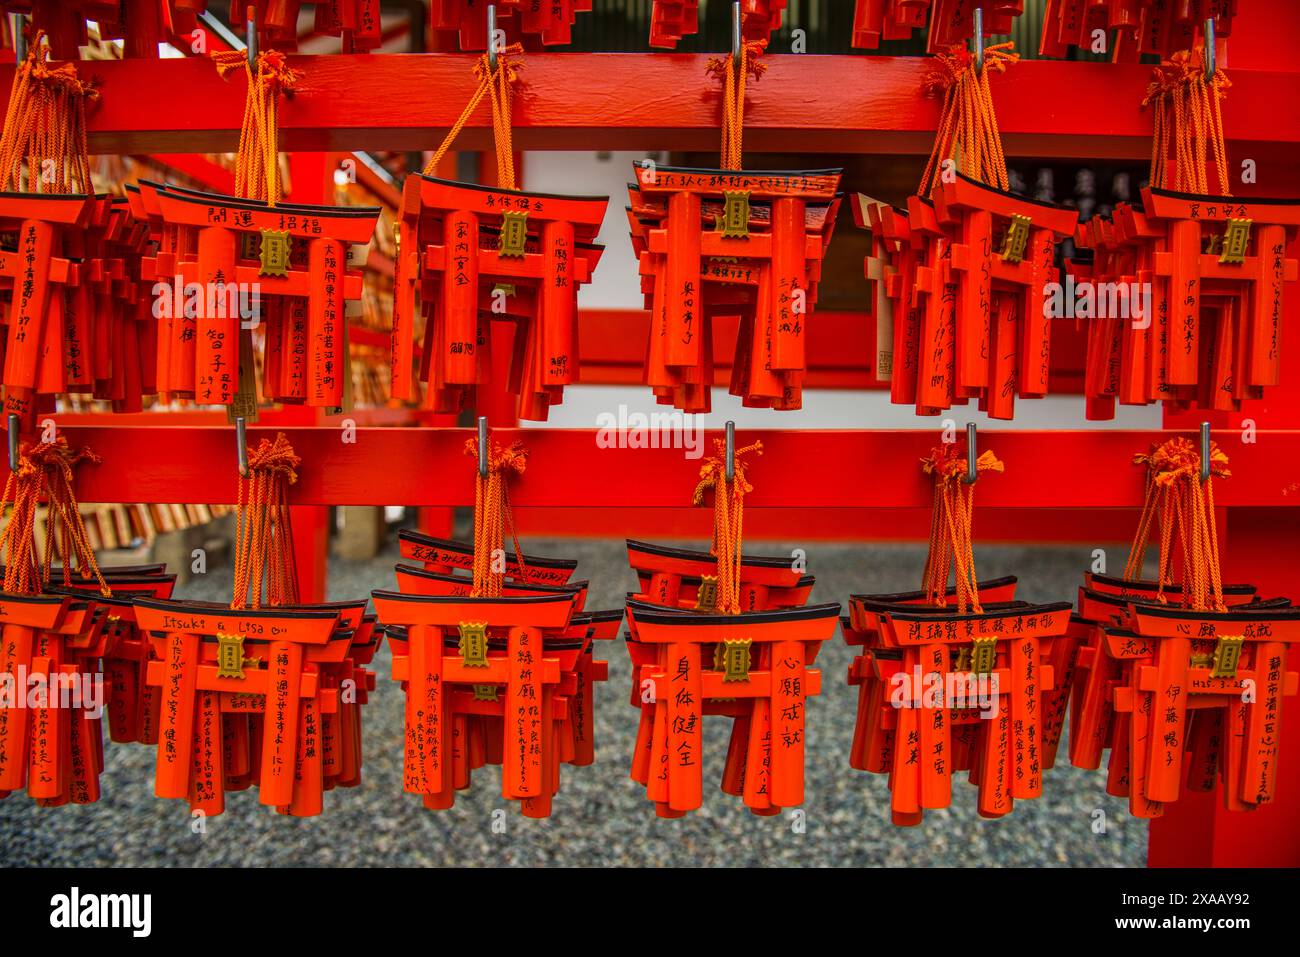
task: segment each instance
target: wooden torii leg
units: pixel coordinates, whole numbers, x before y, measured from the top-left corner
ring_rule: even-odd
[[[336,239],[311,239],[309,247],[310,294],[308,298],[308,336],[311,382],[307,397],[307,406],[337,408],[343,405],[346,341],[344,307],[344,279],[346,256],[344,245]]]
[[[1193,220],[1175,220],[1170,224],[1169,253],[1164,257],[1169,263],[1169,281],[1171,290],[1169,335],[1167,359],[1167,381],[1172,385],[1194,384],[1197,378],[1198,340],[1200,320],[1201,283],[1199,266],[1201,250],[1201,223]]]
[[[962,220],[962,249],[965,255],[958,257],[954,247],[954,268],[960,271],[958,280],[960,308],[956,328],[957,381],[965,388],[982,388],[989,384],[987,345],[990,339],[990,315],[992,308],[991,271],[987,262],[992,250],[992,214],[986,210],[969,210]]]
[[[9,707],[0,708],[0,791],[17,791],[25,786],[28,765],[29,715],[24,701],[18,701],[17,694]],[[0,672],[16,676],[20,671],[31,672],[34,641],[34,629],[21,625],[6,623],[0,636]]]
[[[237,390],[239,323],[238,310],[229,308],[231,298],[226,287],[233,289],[236,273],[236,233],[221,227],[207,227],[198,232],[198,276],[204,302],[200,308],[195,338],[195,396],[198,401],[209,404],[231,404]]]
[[[268,665],[270,680],[267,696],[259,782],[259,799],[262,804],[273,806],[287,805],[292,802],[301,701],[300,687],[303,670],[303,649],[300,643],[288,641],[273,641],[268,644],[270,658]]]
[[[556,725],[553,715],[555,696],[554,685],[539,683],[542,719],[540,723],[541,740],[538,745],[541,756],[538,794],[524,798],[521,804],[521,812],[525,817],[536,818],[550,817],[554,794],[558,786],[559,764],[555,729]]]
[[[475,383],[478,313],[479,261],[478,257],[479,225],[477,216],[473,212],[457,211],[446,215],[443,226],[446,261],[442,287],[442,319],[444,360],[442,364],[448,384],[466,385]]]
[[[319,696],[303,698],[300,707],[299,742],[295,759],[292,799],[283,810],[295,816],[303,817],[319,815],[323,808],[322,713]]]
[[[1286,230],[1282,225],[1267,224],[1256,227],[1256,258],[1260,261],[1261,274],[1252,285],[1249,325],[1253,333],[1250,345],[1250,384],[1258,386],[1275,385],[1279,383],[1281,343],[1281,321],[1283,310],[1283,288],[1288,277],[1286,267]]]
[[[896,708],[896,720],[890,780],[891,798],[891,810],[897,814],[910,815],[919,815],[922,809],[920,797],[921,765],[920,712],[913,702],[905,702],[905,706]],[[909,682],[921,667],[921,649],[909,647],[903,649],[902,662],[902,673]]]
[[[102,756],[98,752],[96,741],[102,743],[100,727],[85,708],[77,708],[71,713],[69,751],[70,772],[69,779],[70,800],[76,804],[89,804],[98,801],[100,797],[99,777],[103,766]],[[69,677],[85,672],[83,665],[65,665]]]
[[[218,815],[224,812],[224,758],[222,740],[222,718],[219,707],[220,692],[209,690],[198,691],[193,727],[191,750],[191,779],[188,796],[191,808],[209,816]]]
[[[1010,813],[1013,807],[1011,715],[1010,689],[1002,690],[1003,679],[1008,677],[1005,671],[998,669],[992,673],[998,678],[997,712],[993,717],[982,720],[981,742],[982,748],[977,747],[977,758],[972,770],[978,769],[978,812],[982,817],[991,818],[1000,817]]]
[[[1254,655],[1254,670],[1257,684],[1254,701],[1248,705],[1242,781],[1244,799],[1259,804],[1271,802],[1275,796],[1280,752],[1280,738],[1283,719],[1284,681],[1286,646],[1280,642],[1257,642]]]
[[[56,700],[50,700],[56,696],[57,651],[50,636],[38,632],[32,658],[31,673],[32,678],[42,677],[46,683],[46,699],[43,706],[31,709],[29,765],[27,775],[27,793],[33,798],[58,798],[62,789],[60,762],[63,751],[61,739],[66,733],[65,723],[69,718]]]
[[[805,368],[806,316],[808,289],[806,270],[807,231],[806,226],[806,205],[803,200],[791,197],[779,197],[771,201],[771,281],[769,289],[772,342],[771,369],[781,371],[800,371]],[[804,312],[795,312],[794,305],[796,293],[802,293],[805,303]]]
[[[1040,665],[1040,639],[1033,637],[1018,637],[1008,641],[1010,713],[1011,724],[1010,728],[1013,762],[1011,792],[1012,798],[1036,798],[1042,794],[1043,753],[1042,730],[1043,675]]]
[[[252,734],[249,715],[240,713],[227,713],[222,715],[223,721],[222,737],[223,741],[223,773],[226,780],[225,787],[226,791],[245,790],[253,785],[253,749]]]
[[[404,764],[404,787],[407,792],[421,794],[435,794],[441,791],[443,778],[445,693],[442,679],[443,655],[440,630],[424,625],[411,625],[408,630],[409,640],[409,671],[406,701],[406,742]]]
[[[664,286],[659,292],[666,300],[666,335],[664,359],[667,366],[693,368],[698,365],[701,345],[700,322],[704,304],[700,276],[701,215],[699,194],[689,191],[671,193],[668,199],[668,214],[665,224],[667,236],[667,251],[664,272]]]
[[[20,273],[15,278],[15,293],[11,307],[5,355],[4,382],[8,390],[17,389],[25,396],[35,388],[50,293],[49,275],[51,258],[55,255],[56,227],[43,220],[23,220],[19,230],[17,255],[21,258]],[[22,413],[33,410],[7,406],[7,411]]]
[[[638,705],[639,720],[629,773],[630,778],[648,788],[650,779],[654,741],[653,737],[655,718],[653,701]],[[641,680],[634,681],[634,691],[639,691],[639,685],[650,669],[641,669],[633,672],[635,677]]]
[[[1151,736],[1146,775],[1146,796],[1152,800],[1164,802],[1177,800],[1181,791],[1183,775],[1183,759],[1187,744],[1186,739],[1188,696],[1190,684],[1190,669],[1191,641],[1185,638],[1163,638],[1157,643],[1155,665],[1146,671],[1154,677],[1153,693],[1149,700],[1151,704]]]
[[[743,798],[745,774],[745,764],[748,754],[751,717],[744,715],[737,715],[733,720],[720,788],[724,793]]]
[[[774,293],[774,282],[770,267],[766,264],[759,264],[756,268],[759,274],[757,294],[752,311],[752,318],[745,319],[752,331],[750,339],[753,344],[749,351],[749,369],[747,383],[747,394],[757,397],[775,399],[783,394],[781,379],[774,370],[774,336],[775,316],[770,308]]]
[[[1048,388],[1050,355],[1050,321],[1044,313],[1045,285],[1055,278],[1054,265],[1055,239],[1051,229],[1031,229],[1026,254],[1032,264],[1032,280],[1024,287],[1019,314],[1021,345],[1019,356],[1018,391],[1020,396],[1038,398],[1046,396]]]
[[[1188,755],[1184,785],[1188,791],[1197,792],[1212,791],[1217,777],[1222,743],[1222,727],[1224,707],[1195,709],[1189,716]]]
[[[804,800],[804,763],[806,735],[807,678],[803,643],[796,641],[773,642],[770,665],[772,732],[772,767],[771,798],[774,805],[782,808],[800,806]]]
[[[1017,320],[1014,297],[1003,294],[993,296],[994,319],[991,324],[992,336],[989,346],[989,371],[986,409],[991,418],[1009,420],[1013,418],[1015,398],[1018,387],[1019,356],[1017,349]]]
[[[538,797],[542,788],[542,740],[543,734],[542,685],[542,638],[537,630],[527,627],[512,627],[509,631],[507,649],[509,682],[507,686],[504,719],[506,738],[503,768],[503,796],[509,798]]]
[[[188,797],[196,697],[196,689],[200,640],[197,634],[173,633],[167,636],[163,663],[164,677],[162,688],[155,780],[155,793],[157,797],[181,799]]]
[[[674,811],[687,811],[697,809],[702,801],[702,679],[699,643],[680,642],[667,645],[665,662],[667,726],[669,785],[668,804]]]
[[[935,643],[922,646],[919,656],[923,682],[933,675],[938,679],[942,696],[937,707],[918,707],[916,711],[918,727],[918,768],[920,780],[919,802],[922,809],[949,807],[952,799],[949,714],[952,704],[947,701],[945,678],[950,669],[947,645]],[[912,688],[916,706],[922,704],[926,691],[924,685],[920,688]]]
[[[540,291],[538,298],[539,319],[542,323],[542,345],[545,356],[542,384],[548,386],[566,385],[576,381],[577,358],[575,331],[576,315],[574,289],[574,225],[565,221],[548,221],[542,227],[541,242],[544,265]]]
[[[391,363],[390,393],[393,398],[409,402],[417,397],[413,373],[416,308],[416,294],[420,277],[420,260],[418,246],[418,219],[402,214],[398,222],[398,250],[394,262],[394,293],[390,347]]]
[[[772,807],[774,803],[771,792],[773,751],[774,747],[771,697],[753,698],[748,739],[748,750],[743,783],[743,801],[752,811],[763,812]],[[765,667],[766,661],[760,654],[759,667]]]
[[[307,396],[309,301],[306,297],[288,297],[283,307],[284,318],[282,351],[284,356],[281,373],[281,394],[285,401],[305,400]]]
[[[668,810],[670,779],[671,775],[668,718],[669,706],[665,690],[665,697],[657,697],[653,705],[652,739],[649,782],[647,788],[648,799],[662,806],[664,810]],[[657,676],[657,684],[667,689],[667,673]]]
[[[1225,806],[1228,810],[1239,811],[1251,810],[1254,805],[1243,798],[1243,791],[1249,791],[1244,782],[1243,765],[1246,757],[1250,705],[1241,697],[1230,700],[1225,721],[1225,732],[1226,746],[1224,759],[1221,763],[1222,785]]]
[[[1150,797],[1150,757],[1156,732],[1155,710],[1157,706],[1152,693],[1141,690],[1140,683],[1141,663],[1135,663],[1130,669],[1130,681],[1128,688],[1130,693],[1131,709],[1127,716],[1128,760],[1129,776],[1128,780],[1130,811],[1135,817],[1150,818],[1163,812],[1163,803]]]

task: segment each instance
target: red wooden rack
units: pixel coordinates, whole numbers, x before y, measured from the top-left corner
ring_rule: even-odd
[[[700,55],[529,53],[514,112],[515,146],[522,150],[716,150],[720,91]],[[938,122],[938,104],[919,95],[925,64],[920,58],[770,55],[768,73],[748,91],[747,151],[927,154]],[[330,152],[355,149],[418,150],[436,146],[472,91],[471,54],[290,56],[305,76],[280,118],[282,146],[316,168],[322,190]],[[764,442],[763,480],[747,502],[751,509],[796,516],[822,538],[877,531],[923,537],[931,490],[915,464],[935,441],[929,431],[746,431]],[[1289,296],[1284,324],[1285,383],[1239,413],[1208,416],[1234,474],[1216,493],[1226,579],[1255,581],[1264,593],[1299,596],[1300,496],[1284,489],[1300,478],[1300,297]],[[304,600],[324,598],[325,506],[343,504],[470,505],[473,492],[460,467],[467,432],[444,428],[359,426],[353,443],[344,443],[337,418],[285,428],[294,447],[310,464],[293,490]],[[980,507],[1010,539],[1097,541],[1099,516],[1133,513],[1141,498],[1141,472],[1122,465],[1163,436],[1160,432],[1099,430],[981,432],[980,443],[1006,461],[1007,473],[980,490]],[[1152,119],[1138,108],[1150,76],[1148,66],[1028,60],[997,79],[997,109],[1009,158],[1148,159]],[[234,150],[243,113],[244,87],[223,81],[203,58],[87,62],[78,66],[103,94],[90,119],[89,148],[96,153],[169,155],[178,168],[198,169],[198,154]],[[1255,0],[1219,53],[1233,83],[1224,115],[1232,161],[1255,160],[1257,181],[1234,189],[1241,196],[1300,197],[1300,171],[1293,158],[1300,138],[1299,18],[1286,0]],[[236,468],[234,430],[218,427],[85,417],[54,416],[73,446],[89,445],[104,457],[105,466],[80,470],[77,493],[83,502],[234,502]],[[531,452],[528,472],[513,494],[525,533],[535,509],[678,516],[699,468],[677,450],[599,449],[593,431],[502,429],[501,439],[521,438]],[[1157,866],[1294,865],[1300,862],[1300,760],[1285,765],[1277,802],[1250,814],[1225,812],[1211,793],[1188,793],[1151,824],[1149,862]],[[643,314],[584,316],[604,381],[625,381],[640,357]],[[827,387],[870,387],[869,372],[844,364],[835,331],[851,328],[853,318],[820,314],[810,328],[811,382]],[[486,109],[468,123],[457,145],[466,149],[489,148],[491,129]],[[1196,429],[1202,416],[1165,415],[1165,429]],[[1289,708],[1284,735],[1300,741],[1300,709]],[[874,341],[867,318],[859,317],[852,341]],[[0,67],[0,96],[7,96],[13,66]],[[1082,357],[1057,350],[1058,362],[1077,368]],[[250,440],[288,420],[250,427]],[[514,424],[497,412],[494,427]]]

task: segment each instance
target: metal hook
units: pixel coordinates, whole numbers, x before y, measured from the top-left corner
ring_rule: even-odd
[[[26,24],[26,16],[20,13],[13,15],[13,28],[15,59],[16,65],[21,65],[27,57],[28,50],[25,30]]]
[[[1210,423],[1202,422],[1200,428],[1200,480],[1203,484],[1211,477],[1211,456]]]
[[[480,476],[484,478],[488,477],[488,423],[486,417],[480,416],[477,421],[478,437],[478,466]]]
[[[19,465],[20,416],[15,413],[9,413],[7,419],[9,465],[11,472],[17,472]]]
[[[740,2],[732,2],[732,51],[733,65],[736,70],[740,70],[742,55],[742,25],[741,6]]]
[[[964,484],[974,484],[977,479],[977,425],[973,422],[968,422],[966,426],[967,450],[967,473],[963,480]]]
[[[489,3],[487,7],[487,27],[488,35],[487,44],[490,72],[494,74],[498,66],[498,57],[495,40],[497,29],[497,22],[496,5]]]
[[[258,39],[255,19],[249,18],[246,22],[246,50],[248,63],[250,70],[256,71],[256,62],[258,54]]]
[[[246,429],[246,418],[238,415],[234,420],[237,443],[237,449],[239,473],[241,477],[247,477],[249,473],[249,468]]]
[[[1205,78],[1207,83],[1212,81],[1216,70],[1216,44],[1214,18],[1207,18],[1204,23],[1204,44]]]
[[[983,37],[983,12],[981,6],[976,6],[973,11],[973,34],[972,38],[974,61],[977,73],[982,69],[984,60]]]
[[[725,428],[725,479],[727,483],[733,482],[735,474],[735,457],[736,445],[734,421],[727,421]]]

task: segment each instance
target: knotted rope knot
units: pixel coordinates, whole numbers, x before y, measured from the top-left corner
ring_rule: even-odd
[[[258,54],[253,70],[244,51],[217,51],[210,55],[219,74],[224,78],[233,72],[243,69],[248,84],[235,168],[235,193],[242,197],[262,201],[274,206],[283,197],[279,166],[278,131],[279,100],[281,95],[290,96],[302,74],[290,68],[283,53],[273,50]]]
[[[74,466],[87,461],[97,464],[102,460],[87,448],[73,450],[63,436],[50,441],[31,444],[20,450],[18,469],[10,474],[5,486],[3,504],[12,504],[12,512],[0,542],[6,556],[3,590],[11,593],[32,594],[41,591],[49,580],[55,548],[59,550],[65,586],[71,584],[71,567],[75,563],[82,578],[97,580],[101,594],[107,597],[111,592],[100,573],[72,487]],[[43,495],[47,501],[44,555],[38,566],[34,536],[37,506]]]
[[[508,480],[510,474],[522,474],[526,467],[528,452],[519,441],[507,446],[489,441],[487,458],[488,474],[483,476],[477,469],[479,445],[476,437],[466,441],[465,454],[475,459],[475,498],[473,576],[472,597],[499,597],[502,593],[506,570],[493,568],[495,556],[504,553],[505,534],[508,529],[512,539],[520,576],[526,582],[530,578],[515,528],[509,499]]]
[[[926,475],[935,475],[936,483],[946,485],[961,481],[967,477],[968,467],[967,457],[963,451],[958,450],[954,444],[946,444],[932,449],[931,456],[921,458],[922,468]],[[977,457],[975,466],[977,476],[980,472],[1004,472],[1005,466],[992,451],[986,450]]]
[[[84,461],[99,465],[102,460],[86,446],[76,451],[70,448],[65,437],[59,436],[52,441],[38,443],[30,447],[29,452],[20,455],[20,474],[27,463],[33,468],[51,472],[57,471],[66,482],[72,481],[74,467]]]
[[[767,40],[750,40],[743,43],[741,53],[741,61],[744,71],[756,81],[767,71],[768,64],[760,58],[766,51]],[[713,78],[727,82],[734,72],[734,57],[728,55],[711,57],[706,65],[706,73]]]
[[[0,189],[14,192],[22,189],[53,194],[88,193],[92,190],[85,118],[87,102],[99,96],[93,82],[81,80],[73,63],[65,63],[52,67],[49,63],[50,49],[43,43],[44,31],[36,31],[26,58],[15,72],[0,142]],[[22,175],[25,163],[30,172],[30,183],[24,186]]]
[[[1201,459],[1199,445],[1184,437],[1176,436],[1154,449],[1150,457],[1150,466],[1154,474],[1153,479],[1159,486],[1169,486],[1184,478],[1193,477],[1200,482]],[[1231,476],[1228,466],[1228,457],[1213,440],[1210,444],[1210,474],[1224,479]]]
[[[972,609],[977,613],[982,610],[973,558],[972,532],[974,483],[967,483],[967,456],[952,443],[931,449],[931,455],[920,460],[923,472],[933,477],[934,487],[930,540],[922,584],[932,605],[946,607],[950,567],[954,569],[957,605],[961,615]],[[1004,464],[987,449],[975,461],[976,472],[1004,472]]]
[[[707,459],[700,469],[700,478],[693,495],[693,505],[698,507],[704,504],[706,490],[726,485],[726,440],[714,439],[716,455]],[[751,452],[762,456],[762,441],[755,441],[752,445],[736,450],[732,481],[742,495],[753,490],[746,476],[746,467],[741,458]]]
[[[283,433],[277,433],[274,442],[263,437],[256,448],[250,447],[248,451],[248,467],[250,472],[257,472],[281,474],[287,477],[288,484],[296,484],[297,476],[296,468],[301,464],[301,458],[295,452]]]
[[[521,474],[525,471],[529,452],[519,441],[507,446],[489,440],[487,457],[489,475],[494,471],[512,471]],[[476,437],[466,440],[464,453],[478,461],[478,441]]]
[[[297,468],[302,462],[283,433],[277,433],[274,440],[262,438],[257,446],[248,449],[248,474],[239,480],[232,608],[261,608],[264,594],[266,603],[271,607],[297,604],[299,593],[287,488],[297,480]]]
[[[715,440],[715,456],[711,457],[700,467],[700,479],[693,496],[693,505],[704,505],[706,490],[712,488],[714,492],[714,526],[711,553],[717,561],[717,610],[725,614],[739,614],[741,607],[740,584],[743,544],[743,512],[744,496],[753,489],[747,478],[747,470],[742,458],[751,453],[762,455],[761,440],[735,451],[732,482],[726,480],[726,444],[724,440]]]
[[[94,81],[82,81],[79,77],[74,63],[66,62],[54,67],[50,65],[50,48],[43,42],[46,36],[45,30],[37,30],[34,36],[30,39],[26,58],[18,68],[19,72],[34,81],[45,83],[51,88],[62,92],[93,97],[98,95]]]
[[[507,83],[514,84],[518,79],[518,72],[525,65],[517,57],[521,57],[524,52],[522,43],[514,43],[497,52],[497,70],[500,79]],[[482,85],[491,82],[494,77],[489,54],[485,52],[476,60],[472,72]]]
[[[1225,73],[1218,67],[1210,78],[1205,77],[1206,51],[1203,45],[1193,50],[1178,51],[1165,62],[1155,67],[1142,102],[1143,107],[1152,106],[1153,118],[1152,152],[1150,181],[1154,186],[1204,194],[1210,191],[1207,169],[1211,162],[1217,169],[1218,193],[1229,196],[1226,150],[1222,126],[1221,103],[1231,85]]]
[[[941,115],[932,152],[918,190],[918,195],[929,196],[941,180],[948,160],[957,163],[959,153],[961,171],[965,176],[1002,190],[1009,189],[1005,158],[992,99],[989,77],[991,72],[1002,72],[1019,58],[1009,41],[986,48],[983,69],[975,69],[974,58],[964,46],[954,46],[948,52],[935,57],[922,82],[923,94],[942,98]]]
[[[256,58],[256,81],[267,91],[275,95],[283,93],[291,97],[298,81],[303,77],[302,72],[291,68],[283,52],[272,50],[259,53]],[[250,79],[254,79],[254,70],[250,67],[245,50],[214,51],[210,55],[220,76],[224,79],[231,73],[242,69]]]
[[[1156,598],[1163,604],[1168,603],[1163,589],[1174,581],[1175,540],[1181,569],[1182,605],[1195,610],[1224,610],[1212,481],[1201,481],[1201,459],[1199,445],[1182,436],[1176,436],[1152,448],[1149,454],[1134,456],[1134,463],[1146,467],[1146,492],[1143,510],[1124,573],[1127,579],[1140,578],[1147,544],[1158,519],[1160,532],[1159,561]],[[1230,478],[1227,456],[1215,443],[1211,443],[1209,469],[1211,477]]]
[[[493,124],[494,145],[498,169],[498,187],[513,190],[516,186],[512,140],[511,99],[522,63],[513,58],[523,56],[523,46],[516,42],[497,53],[497,69],[492,71],[490,55],[486,52],[476,60],[471,72],[478,82],[475,90],[462,112],[424,168],[423,175],[435,175],[439,164],[479,105],[485,95],[489,95]]]
[[[711,58],[706,67],[706,73],[721,80],[723,87],[723,110],[721,130],[720,167],[729,170],[740,170],[743,165],[743,138],[746,78],[752,76],[756,82],[766,70],[766,64],[759,60],[766,48],[766,40],[745,41],[741,46],[739,70],[736,69],[735,58],[731,55]]]
[[[976,77],[975,57],[967,45],[957,44],[931,58],[928,69],[922,81],[923,94],[930,97],[943,97],[953,87],[964,79]],[[1014,51],[1014,42],[1007,41],[985,47],[983,63],[985,71],[1005,72],[1007,66],[1018,62],[1020,55]]]

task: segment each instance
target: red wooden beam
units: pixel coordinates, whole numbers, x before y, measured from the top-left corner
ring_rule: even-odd
[[[282,430],[304,462],[291,497],[293,505],[370,504],[463,506],[473,504],[472,467],[464,449],[472,431],[460,429],[399,428],[267,427],[248,427],[250,442]],[[745,431],[739,437],[741,446],[761,438],[765,453],[753,461],[750,474],[756,489],[746,500],[751,507],[828,508],[924,508],[932,503],[932,489],[918,463],[939,441],[937,430]],[[1132,456],[1172,434],[1158,431],[1032,431],[980,432],[980,448],[994,451],[1006,466],[1006,474],[980,478],[979,504],[993,508],[1129,508],[1143,501],[1143,472],[1131,464]],[[167,427],[161,415],[158,426],[69,426],[59,429],[74,447],[87,446],[104,458],[101,465],[78,469],[77,496],[83,502],[219,503],[236,501],[235,431],[229,427]],[[527,471],[512,488],[512,502],[521,507],[679,507],[698,481],[701,462],[678,448],[600,448],[596,430],[498,429],[493,438],[507,443],[519,440],[530,451]],[[1216,506],[1300,506],[1300,495],[1285,493],[1300,457],[1300,430],[1260,431],[1254,444],[1242,444],[1236,431],[1215,434],[1230,455],[1232,478],[1215,484]],[[704,449],[711,455],[720,431],[705,432]]]
[[[525,57],[514,115],[516,149],[641,149],[712,150],[719,144],[721,84],[706,75],[707,55],[675,54],[530,53]],[[918,57],[771,55],[763,79],[747,86],[746,149],[752,152],[929,153],[938,119],[938,102],[920,93],[931,59]],[[360,149],[416,150],[436,147],[471,95],[473,54],[348,55],[290,56],[304,76],[280,116],[282,149],[328,151]],[[1143,65],[1026,60],[993,80],[994,96],[1009,155],[1140,159],[1149,157],[1151,117],[1139,107],[1152,71]],[[89,120],[92,153],[213,152],[234,150],[245,104],[243,80],[223,81],[205,58],[80,62],[77,69],[97,83],[101,97]],[[1300,73],[1235,69],[1224,114],[1227,138],[1252,144],[1244,155],[1258,159],[1300,139],[1300,112],[1277,107],[1300,99]],[[486,105],[467,123],[459,147],[489,149],[491,129]],[[11,67],[0,67],[0,92],[11,89]]]
[[[231,194],[234,192],[235,176],[233,172],[219,165],[201,154],[179,153],[157,153],[138,157],[143,161],[151,162],[180,174],[196,182],[202,188],[209,191]]]

